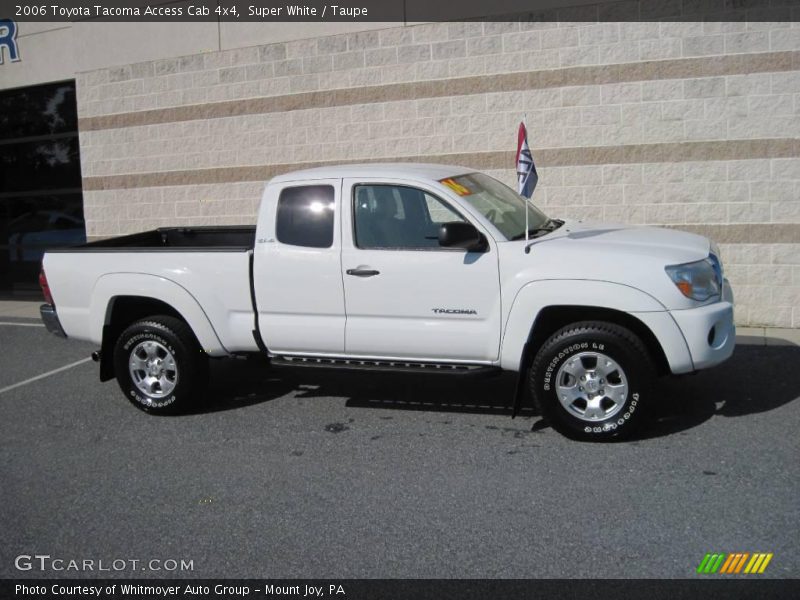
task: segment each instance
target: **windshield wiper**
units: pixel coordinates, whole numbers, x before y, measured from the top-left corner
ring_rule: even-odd
[[[537,228],[538,230],[543,231],[550,232],[556,230],[564,224],[564,220],[553,219],[549,219],[544,225],[548,225],[552,224],[552,226],[550,227]],[[529,241],[526,245],[524,250],[525,254],[529,254],[531,247],[537,242],[533,241]]]
[[[548,232],[552,231],[553,229],[546,227],[540,227],[538,228],[533,228],[527,231],[528,237],[536,237],[536,235],[541,233]],[[513,241],[521,240],[526,238],[526,233],[523,232],[511,238],[512,242]]]
[[[539,234],[553,231],[559,228],[563,223],[563,221],[555,219],[548,219],[543,226],[535,228],[529,229],[527,233],[529,236],[535,237]],[[512,241],[525,239],[526,233],[523,232],[511,238]]]

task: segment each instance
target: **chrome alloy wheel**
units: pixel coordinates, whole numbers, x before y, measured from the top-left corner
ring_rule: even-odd
[[[624,372],[618,363],[603,353],[587,351],[579,353],[566,360],[558,370],[556,378],[556,392],[563,407],[572,415],[584,421],[595,422],[609,418],[617,414],[623,408],[628,392],[628,381]]]
[[[132,380],[138,389],[152,401],[161,399],[172,393],[177,383],[178,375],[176,362],[171,352],[161,343],[151,340],[147,340],[136,345],[130,353],[129,370]]]

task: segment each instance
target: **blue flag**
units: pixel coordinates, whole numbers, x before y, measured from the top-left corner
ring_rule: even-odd
[[[522,196],[527,198],[531,197],[538,181],[538,176],[527,139],[527,132],[524,124],[521,121],[518,132],[518,145],[516,157],[516,170],[518,181],[518,193]]]

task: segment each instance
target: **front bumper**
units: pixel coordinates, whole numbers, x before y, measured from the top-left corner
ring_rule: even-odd
[[[691,355],[692,362],[695,370],[705,369],[716,365],[726,360],[732,355],[736,341],[736,332],[734,322],[734,304],[733,293],[728,281],[724,280],[722,297],[720,301],[697,308],[672,311],[671,314],[683,335]]]
[[[49,304],[44,304],[40,306],[40,316],[47,330],[51,333],[60,337],[66,338],[67,336],[62,327],[58,318],[55,307]]]

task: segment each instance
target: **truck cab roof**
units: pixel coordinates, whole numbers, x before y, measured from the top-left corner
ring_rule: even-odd
[[[414,163],[362,163],[359,164],[333,165],[300,170],[282,174],[271,179],[269,183],[280,183],[306,180],[367,177],[403,178],[437,181],[447,178],[474,172],[471,168],[460,166],[436,164]]]

